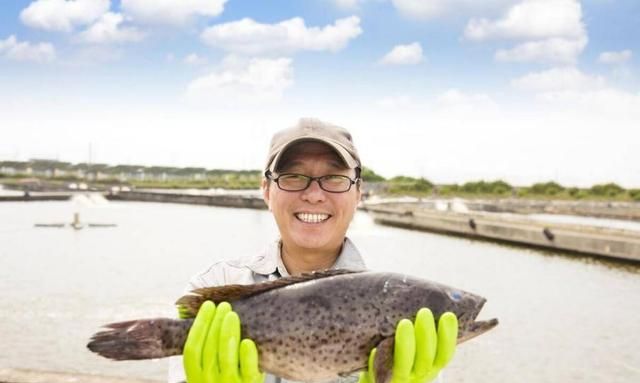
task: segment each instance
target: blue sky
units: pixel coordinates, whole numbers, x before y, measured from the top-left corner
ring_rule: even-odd
[[[175,0],[21,0],[1,3],[0,19],[0,159],[56,158],[77,163],[91,159],[95,162],[230,168],[261,168],[270,136],[277,130],[294,124],[299,117],[317,117],[351,129],[366,165],[384,175],[423,176],[438,183],[502,179],[517,185],[552,180],[565,184],[583,186],[612,181],[627,187],[640,187],[640,82],[637,57],[640,51],[640,3],[632,0],[314,0],[303,1]]]

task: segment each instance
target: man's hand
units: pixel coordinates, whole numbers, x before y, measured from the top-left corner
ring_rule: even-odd
[[[452,358],[456,348],[458,328],[457,317],[451,312],[444,313],[439,320],[437,332],[432,312],[427,308],[423,308],[418,313],[414,324],[408,319],[401,320],[396,327],[391,383],[425,383],[434,380],[442,369],[447,365]],[[374,348],[370,353],[367,371],[360,374],[359,383],[375,383],[375,375],[374,362],[377,350]]]
[[[258,366],[258,353],[255,343],[249,339],[241,340],[241,330],[239,317],[232,309],[230,303],[222,302],[216,307],[213,302],[207,301],[201,306],[187,337],[183,352],[183,364],[188,383],[262,383],[265,379],[265,374],[260,372]]]

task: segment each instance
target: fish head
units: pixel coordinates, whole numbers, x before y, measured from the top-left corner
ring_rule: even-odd
[[[482,334],[490,330],[498,324],[498,320],[495,318],[487,320],[476,320],[487,300],[480,296],[459,290],[453,289],[448,289],[447,292],[454,304],[451,310],[458,318],[458,344],[464,342]]]
[[[458,344],[487,332],[498,324],[497,318],[478,322],[477,318],[487,300],[481,296],[434,282],[404,277],[396,281],[394,290],[398,295],[396,301],[400,300],[410,305],[409,312],[417,312],[418,308],[429,307],[437,321],[444,312],[451,312],[455,314],[458,320]]]

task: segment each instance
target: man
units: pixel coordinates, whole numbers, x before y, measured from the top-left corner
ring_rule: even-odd
[[[356,247],[345,235],[361,197],[360,158],[350,135],[345,129],[313,119],[301,119],[296,126],[276,133],[271,143],[262,184],[263,197],[275,219],[281,237],[254,258],[218,262],[191,280],[188,291],[200,287],[232,284],[250,284],[318,270],[333,269],[365,270],[365,265]],[[173,361],[170,370],[170,382],[180,381],[184,370],[188,383],[281,382],[280,377],[266,376],[259,372],[257,348],[253,342],[245,339],[240,343],[240,320],[228,304],[220,304],[217,308],[210,302],[202,307],[189,334],[183,355],[183,369],[179,360]],[[415,332],[410,320],[397,333],[410,335],[405,342],[396,339],[396,357],[407,354],[408,367],[402,370],[394,364],[394,382],[422,383],[432,379],[450,358],[455,347],[455,335],[445,343],[440,337],[457,332],[456,320],[449,317],[444,335],[435,338],[435,326],[430,344],[415,339],[425,339]],[[412,360],[427,348],[434,349],[444,349],[434,363],[433,358],[427,364],[417,360],[418,374]],[[374,383],[373,373],[361,373],[360,382]],[[420,314],[421,322],[433,324],[433,318]],[[416,322],[416,329],[425,327]],[[354,377],[342,381],[357,381]]]

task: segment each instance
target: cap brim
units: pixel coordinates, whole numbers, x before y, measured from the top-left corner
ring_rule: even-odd
[[[289,148],[298,143],[311,141],[323,143],[331,147],[340,157],[348,168],[355,168],[359,166],[358,161],[350,154],[346,148],[336,141],[323,137],[322,138],[311,136],[301,137],[293,140],[284,145],[277,153],[270,163],[268,170],[275,172],[278,164],[282,156]]]

